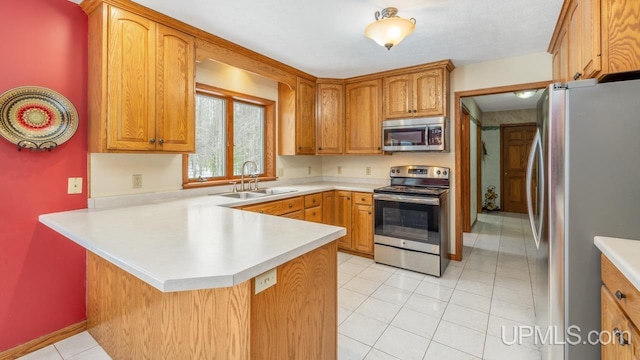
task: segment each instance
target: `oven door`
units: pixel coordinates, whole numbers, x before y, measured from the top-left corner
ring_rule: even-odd
[[[433,254],[439,254],[442,234],[440,227],[440,206],[438,197],[413,196],[375,193],[374,197],[375,203],[375,218],[374,243],[417,251],[425,252]]]

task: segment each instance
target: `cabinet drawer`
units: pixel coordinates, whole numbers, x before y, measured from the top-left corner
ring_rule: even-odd
[[[614,297],[616,302],[624,311],[634,324],[640,324],[640,293],[615,266],[606,256],[601,255],[602,275],[602,280],[609,291]]]
[[[265,214],[273,215],[277,215],[277,216],[297,211],[303,209],[303,201],[302,197],[293,197],[295,198],[286,199],[267,203],[248,206],[243,208],[243,210],[257,212]]]
[[[322,214],[322,206],[317,206],[305,210],[305,213],[304,220],[313,222],[322,223],[323,219]]]
[[[374,204],[373,203],[373,198],[372,194],[366,193],[354,192],[353,195],[353,200],[355,204],[370,205]]]
[[[288,218],[301,220],[305,220],[305,216],[303,210],[300,210],[293,212],[282,215],[280,216]]]
[[[322,204],[322,193],[318,193],[316,194],[306,195],[304,198],[304,204],[305,208],[308,208],[320,205]]]

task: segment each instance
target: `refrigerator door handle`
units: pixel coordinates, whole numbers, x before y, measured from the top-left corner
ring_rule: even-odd
[[[535,134],[528,158],[526,177],[526,185],[527,207],[528,213],[533,235],[537,249],[540,245],[540,239],[542,227],[543,214],[544,208],[543,204],[538,204],[538,208],[540,209],[540,215],[537,227],[536,226],[534,216],[531,186],[532,184],[533,168],[536,152],[538,152],[539,158],[541,160],[543,159],[543,152],[539,128]],[[538,169],[542,176],[540,176],[541,181],[538,185],[538,192],[544,195],[544,168],[541,163]]]

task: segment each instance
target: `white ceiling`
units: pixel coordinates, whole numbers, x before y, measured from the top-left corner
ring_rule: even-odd
[[[318,0],[278,0],[266,1],[244,0],[180,0],[136,0],[136,2],[318,77],[344,78],[451,58],[456,66],[546,51],[562,5],[563,0]],[[374,20],[374,13],[388,6],[398,7],[398,16],[417,19],[415,32],[389,51],[364,36],[364,28]],[[69,0],[78,3],[82,0]]]
[[[544,90],[540,88],[534,96],[528,99],[521,99],[516,97],[513,92],[497,94],[478,96],[473,97],[473,99],[483,112],[489,112],[515,110],[530,109],[536,108],[538,102]]]

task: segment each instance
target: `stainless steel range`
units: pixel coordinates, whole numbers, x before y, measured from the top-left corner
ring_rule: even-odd
[[[448,255],[449,241],[449,211],[448,198],[450,169],[443,167],[416,165],[392,167],[390,171],[391,182],[389,186],[374,190],[375,211],[374,256],[376,262],[440,277],[444,272],[449,261]]]

